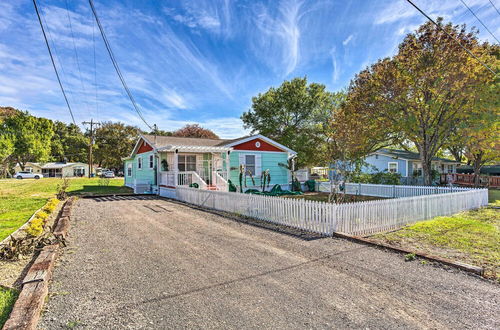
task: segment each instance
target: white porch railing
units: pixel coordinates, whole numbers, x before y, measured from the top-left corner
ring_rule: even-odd
[[[188,186],[193,183],[197,183],[201,189],[207,189],[207,182],[203,179],[201,175],[195,171],[188,171],[178,172],[170,171],[166,172],[160,172],[160,185],[171,187],[180,186]],[[212,177],[212,181],[220,191],[228,191],[227,172],[215,172],[214,170]]]
[[[227,192],[229,189],[229,187],[227,179],[227,172],[215,172],[215,182],[218,190]]]

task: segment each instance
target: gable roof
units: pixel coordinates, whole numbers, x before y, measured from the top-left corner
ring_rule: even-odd
[[[29,166],[28,164],[34,165],[43,169],[53,169],[62,168],[75,165],[81,165],[85,166],[87,165],[86,163],[76,162],[52,162],[42,163],[32,162],[28,162],[27,165]]]
[[[419,153],[412,152],[404,150],[392,149],[387,148],[383,148],[375,152],[376,153],[380,153],[401,159],[409,160],[413,160],[420,161],[420,157]],[[450,163],[460,163],[453,160],[448,159],[439,157],[434,157],[433,156],[432,161],[438,161]]]
[[[275,141],[260,134],[247,136],[234,139],[218,139],[196,138],[165,136],[143,135],[139,136],[143,139],[155,149],[160,150],[166,150],[174,148],[190,147],[193,151],[197,148],[202,149],[202,147],[216,151],[230,150],[233,146],[259,138],[283,150],[292,154],[296,154],[296,152],[282,145]],[[134,154],[139,144],[140,138],[131,153]]]

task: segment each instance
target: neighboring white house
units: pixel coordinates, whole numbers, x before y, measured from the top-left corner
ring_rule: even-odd
[[[75,162],[53,162],[43,163],[27,162],[24,171],[28,171],[34,173],[41,173],[45,177],[80,177],[87,176],[89,172],[89,165],[85,163]],[[22,170],[20,165],[18,164],[13,168],[17,172]]]

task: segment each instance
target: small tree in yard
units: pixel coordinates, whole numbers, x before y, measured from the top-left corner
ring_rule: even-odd
[[[492,123],[488,123],[482,127],[469,128],[468,130],[467,139],[465,143],[465,155],[470,162],[473,168],[475,177],[475,184],[479,186],[480,180],[480,171],[483,166],[488,163],[497,162],[500,160],[500,125],[498,121]]]
[[[491,67],[497,67],[499,45],[479,44],[476,30],[467,31],[465,25],[457,26],[450,24],[443,24],[441,17],[438,21],[439,28],[429,22],[422,25],[413,33],[407,35],[399,47],[399,51],[394,57],[381,60],[357,75],[351,83],[347,101],[358,117],[367,127],[356,134],[371,134],[370,130],[385,131],[389,140],[395,142],[411,141],[416,147],[420,155],[425,184],[431,184],[431,160],[446,144],[456,128],[467,127],[484,112],[484,108],[476,105],[480,98],[494,79],[494,75],[474,59],[457,44],[456,40]]]

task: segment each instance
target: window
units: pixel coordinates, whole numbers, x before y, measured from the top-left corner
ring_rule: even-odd
[[[447,168],[447,173],[453,173],[454,172],[453,169],[453,165],[448,165]]]
[[[129,163],[127,165],[127,176],[130,177],[132,176],[132,165],[133,164]]]
[[[154,166],[154,155],[150,155],[149,158],[149,168],[153,168]]]
[[[187,171],[196,171],[196,156],[194,155],[179,155],[178,158],[178,170],[182,172]]]
[[[256,171],[255,164],[256,164],[255,159],[255,155],[245,155],[245,160],[246,170],[250,171],[252,175],[255,175]]]
[[[74,170],[73,175],[76,177],[81,177],[85,176],[85,168],[83,167],[75,167]]]
[[[378,159],[379,157],[379,155],[377,153],[375,156],[375,159]]]
[[[137,167],[138,169],[142,169],[142,157],[138,157],[137,162]]]
[[[397,173],[398,171],[398,163],[396,162],[389,162],[388,165],[388,171],[391,173]]]
[[[31,167],[25,167],[25,171],[28,173],[33,173],[33,168]]]
[[[422,164],[420,163],[415,163],[414,166],[415,167],[414,172],[414,176],[422,177],[421,176],[423,175]]]

